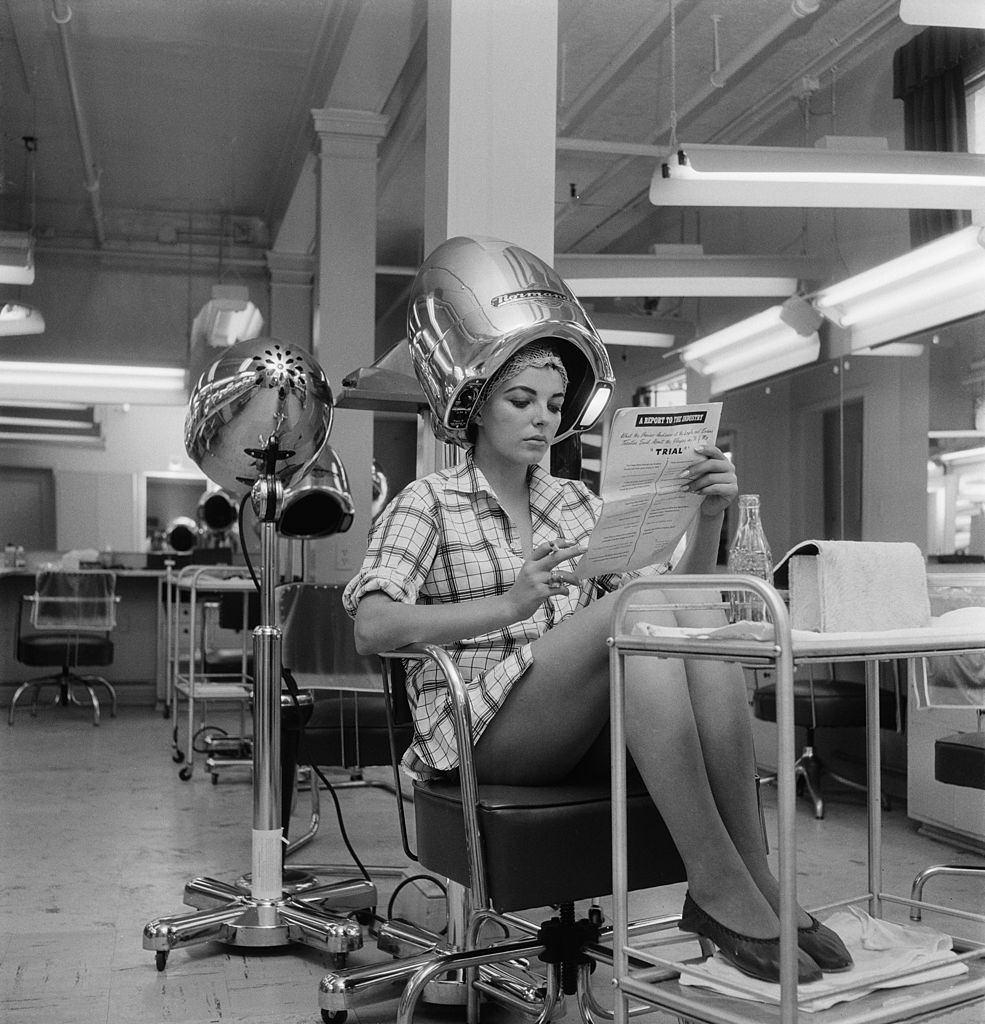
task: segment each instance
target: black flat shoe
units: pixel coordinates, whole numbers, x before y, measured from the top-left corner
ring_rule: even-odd
[[[848,970],[853,966],[853,958],[841,939],[835,932],[809,914],[812,925],[798,929],[798,946],[814,960],[822,972],[840,972]]]
[[[685,932],[696,934],[714,942],[726,960],[742,973],[759,980],[775,983],[779,983],[779,938],[752,938],[733,931],[721,925],[700,908],[687,893],[685,899],[679,929]],[[812,983],[821,979],[822,973],[816,962],[802,949],[798,949],[798,984]]]

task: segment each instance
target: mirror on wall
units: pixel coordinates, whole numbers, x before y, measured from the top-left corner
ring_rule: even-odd
[[[195,546],[198,505],[208,482],[201,474],[185,473],[148,473],[142,474],[144,498],[144,534],[146,548],[151,551],[173,550],[179,552],[189,551]]]

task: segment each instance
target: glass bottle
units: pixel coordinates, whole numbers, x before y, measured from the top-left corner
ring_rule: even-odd
[[[739,523],[728,553],[727,566],[729,572],[757,577],[773,584],[773,563],[771,551],[760,518],[760,499],[758,494],[744,494],[739,496]],[[730,621],[766,621],[768,617],[763,600],[750,592],[743,591],[730,593]]]

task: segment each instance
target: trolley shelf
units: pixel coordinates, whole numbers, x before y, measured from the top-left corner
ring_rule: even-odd
[[[855,997],[823,1010],[805,1011],[813,996],[798,995],[796,967],[796,877],[793,682],[794,665],[850,660],[865,664],[868,840],[868,893],[839,899],[831,907],[867,901],[869,915],[881,918],[883,903],[918,905],[947,915],[946,909],[883,892],[882,871],[878,662],[897,658],[916,659],[943,654],[985,651],[985,639],[979,634],[936,627],[853,634],[809,634],[791,630],[787,610],[779,593],[761,580],[745,576],[711,574],[699,576],[665,576],[634,579],[617,593],[610,641],[613,816],[613,982],[616,992],[614,1018],[617,1024],[626,1024],[632,1008],[643,1004],[707,1024],[878,1024],[939,1019],[940,1013],[985,998],[985,944],[953,939],[958,958],[967,964],[968,972],[951,978],[858,994],[849,971],[829,991]],[[778,746],[778,849],[780,894],[780,983],[774,1004],[679,983],[680,965],[652,954],[631,934],[628,918],[626,843],[626,778],[624,660],[627,655],[711,659],[773,669],[776,675]],[[666,600],[649,592],[670,593],[681,590],[750,591],[764,601],[773,625],[763,640],[714,635],[716,630],[652,629],[653,635],[641,635],[627,627],[649,608],[667,607]],[[954,912],[953,916],[985,924],[985,915]],[[734,988],[751,996],[752,989],[739,982]]]

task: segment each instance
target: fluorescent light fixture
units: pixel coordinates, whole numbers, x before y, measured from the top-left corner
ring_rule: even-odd
[[[181,368],[80,363],[29,362],[2,360],[0,364],[0,401],[78,401],[82,399],[90,403],[184,404],[186,397],[185,370]]]
[[[95,418],[95,411],[92,405],[71,405],[10,403],[0,405],[0,440],[20,443],[33,442],[101,445],[102,441],[100,425]]]
[[[796,293],[800,280],[823,281],[827,276],[827,264],[812,257],[702,255],[560,254],[555,257],[555,267],[578,298],[652,296],[675,297],[787,297]]]
[[[850,333],[850,350],[855,351],[911,335],[985,311],[985,231],[973,225],[936,240],[845,280],[820,290],[812,297],[812,304],[824,317]]]
[[[38,310],[32,307],[17,303],[5,303],[0,308],[0,337],[7,336],[18,336],[43,333],[45,326],[44,318]]]
[[[679,149],[660,160],[651,181],[650,202],[659,206],[797,207],[936,209],[972,210],[985,207],[985,155],[975,154],[884,150],[681,144]]]
[[[905,24],[917,25],[977,28],[985,28],[985,4],[980,0],[900,0],[900,18]]]
[[[604,313],[595,314],[590,313],[590,319],[606,345],[658,348],[669,348],[674,346],[677,334],[659,330],[667,321],[663,318],[655,318],[639,315]]]
[[[674,335],[640,329],[597,328],[604,344],[614,346],[628,346],[658,348],[672,348],[676,340]]]
[[[977,462],[985,460],[985,447],[976,447],[957,451],[944,453],[936,456],[936,458],[939,462],[951,464],[958,464],[968,462]]]
[[[816,360],[821,349],[817,329],[822,319],[803,298],[793,297],[782,305],[773,307],[694,342],[680,350],[680,358],[687,367],[710,378],[710,389],[713,394],[732,389],[797,367]]]
[[[30,235],[25,232],[0,231],[0,283],[23,285],[33,284],[35,276],[33,241]]]

